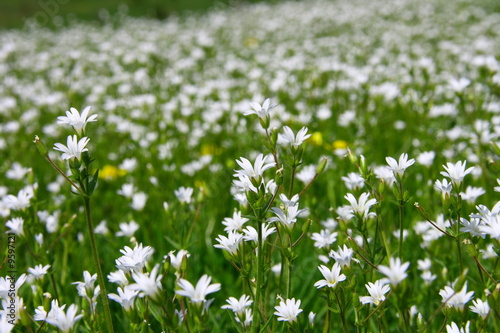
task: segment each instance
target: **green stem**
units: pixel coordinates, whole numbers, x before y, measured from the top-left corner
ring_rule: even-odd
[[[103,274],[99,260],[99,257],[96,244],[94,230],[91,216],[90,199],[89,197],[84,197],[84,203],[87,223],[91,245],[93,257],[97,272],[97,276],[100,289],[101,298],[103,305],[105,315],[105,319],[108,333],[114,332],[111,314],[108,301]]]
[[[403,255],[403,241],[404,221],[404,204],[403,191],[403,187],[402,183],[399,183],[399,197],[400,195],[399,204],[399,220],[400,224],[399,247],[399,255],[401,259]]]
[[[291,258],[287,256],[285,261],[286,271],[286,298],[290,298],[291,293],[292,277],[292,267],[293,267]],[[288,247],[289,255],[291,255],[292,251],[292,243],[291,238],[289,235],[288,243]]]
[[[262,280],[263,262],[262,225],[262,221],[259,219],[257,226],[258,235],[258,239],[257,250],[258,250],[257,257],[257,274],[255,294],[255,299],[253,309],[252,332],[256,333],[260,331],[261,313],[259,308],[261,300],[262,285],[263,281]]]

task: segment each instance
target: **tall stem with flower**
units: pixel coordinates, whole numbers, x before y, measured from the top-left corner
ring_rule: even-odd
[[[59,173],[64,177],[83,199],[86,219],[91,246],[92,255],[97,273],[97,277],[100,289],[101,298],[104,310],[105,321],[108,332],[114,332],[104,279],[100,263],[95,237],[91,211],[90,198],[96,188],[99,170],[97,169],[93,175],[90,174],[90,165],[93,161],[86,146],[91,139],[85,137],[85,128],[87,123],[97,121],[97,115],[95,114],[88,117],[90,107],[86,107],[81,114],[73,108],[66,112],[66,116],[58,117],[58,123],[71,125],[75,131],[77,135],[68,136],[66,145],[59,143],[54,144],[54,150],[62,152],[61,158],[68,161],[72,175],[68,176],[52,161],[45,146],[37,135],[34,142],[38,150],[41,154],[55,169]]]

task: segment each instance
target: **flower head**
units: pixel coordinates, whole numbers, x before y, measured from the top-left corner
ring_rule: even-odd
[[[90,139],[86,137],[84,137],[78,140],[76,135],[67,137],[67,147],[60,143],[55,143],[53,149],[63,152],[61,158],[65,160],[75,158],[80,159],[83,152],[88,151],[85,147]]]
[[[272,104],[271,105],[271,101],[268,97],[261,106],[259,103],[254,102],[250,102],[250,105],[252,109],[244,112],[244,115],[257,114],[261,119],[265,119],[269,114],[270,110],[277,106]]]
[[[226,226],[224,229],[226,232],[235,231],[241,230],[243,226],[249,220],[246,218],[242,217],[241,212],[242,211],[235,211],[232,218],[228,217],[224,218],[224,221],[221,223]]]
[[[221,308],[224,309],[229,309],[233,311],[234,313],[239,314],[243,313],[247,307],[249,307],[253,302],[254,301],[250,300],[250,296],[244,295],[242,295],[239,299],[239,300],[234,297],[229,297],[226,301],[228,304],[222,306]]]
[[[66,305],[59,306],[58,300],[52,300],[51,305],[51,310],[47,313],[41,305],[35,310],[35,314],[34,319],[38,321],[42,320],[46,322],[51,325],[56,326],[60,330],[65,333],[69,332],[73,327],[75,323],[83,317],[83,314],[76,315],[77,311],[77,307],[75,304],[71,304],[68,308],[66,312],[64,312]]]
[[[364,296],[360,297],[360,302],[364,304],[372,303],[373,304],[377,306],[382,302],[385,300],[385,295],[390,289],[389,285],[382,282],[382,280],[378,280],[373,283],[369,282],[369,283],[365,285],[370,295],[371,296]]]
[[[286,207],[284,211],[280,208],[276,207],[272,207],[271,210],[277,217],[271,217],[266,220],[269,222],[280,222],[288,228],[292,228],[296,221],[298,216],[305,210],[303,209],[298,209],[298,204],[294,205],[296,206]]]
[[[6,232],[9,233],[13,233],[19,236],[23,236],[24,234],[24,219],[21,217],[16,217],[6,222],[5,226],[11,229]]]
[[[449,333],[468,333],[470,332],[469,328],[470,324],[469,320],[466,324],[465,328],[459,328],[457,324],[454,322],[451,323],[451,325],[447,325],[446,328],[446,332]]]
[[[87,118],[89,112],[92,107],[88,106],[80,114],[78,110],[74,108],[70,108],[70,111],[66,111],[66,116],[59,116],[57,123],[62,124],[68,124],[72,126],[79,136],[83,134],[87,123],[91,122],[95,122],[97,119],[97,114],[94,114]]]
[[[381,265],[378,267],[379,271],[387,277],[385,280],[389,282],[394,285],[398,284],[407,277],[406,271],[410,264],[411,263],[407,262],[402,264],[400,258],[394,258],[390,257],[390,263],[389,267],[387,266]]]
[[[446,304],[448,307],[452,307],[457,309],[463,311],[465,304],[471,299],[475,292],[467,292],[467,283],[465,283],[463,287],[460,291],[456,291],[452,288],[448,286],[445,287],[439,291],[439,295],[442,296],[442,302]]]
[[[119,303],[124,309],[127,313],[134,305],[134,302],[140,291],[132,289],[130,286],[124,286],[124,288],[118,287],[117,290],[118,294],[116,294],[112,293],[108,294],[108,298]]]
[[[292,322],[296,321],[297,316],[304,310],[300,309],[301,300],[295,300],[295,298],[285,300],[281,300],[279,305],[275,306],[275,310],[274,314],[278,317],[277,320],[280,321],[285,321]]]
[[[345,266],[349,267],[350,265],[351,260],[353,260],[357,262],[360,262],[356,259],[352,259],[354,252],[353,250],[344,245],[342,249],[339,245],[338,250],[339,251],[334,251],[332,250],[329,254],[329,256],[333,258],[341,267],[345,267]]]
[[[465,169],[466,165],[466,161],[459,161],[455,164],[453,164],[448,162],[446,166],[443,166],[446,171],[442,171],[441,173],[444,177],[448,177],[452,182],[455,185],[459,187],[461,184],[465,176],[473,171],[474,167],[471,167],[467,169]]]
[[[473,305],[469,307],[472,312],[476,313],[484,319],[489,315],[490,309],[489,305],[487,301],[482,301],[481,299],[477,299],[472,301]]]
[[[45,274],[47,274],[48,270],[51,266],[49,265],[42,266],[40,263],[39,265],[37,265],[33,268],[28,268],[27,273],[28,271],[29,276],[30,276],[34,279],[42,279]]]
[[[338,283],[345,280],[346,276],[340,272],[341,270],[339,263],[335,263],[331,269],[321,264],[318,268],[322,274],[325,279],[317,281],[314,285],[315,287],[320,288],[327,286],[330,288],[334,288],[337,284]]]
[[[308,128],[304,127],[295,135],[293,131],[290,127],[284,125],[283,129],[284,133],[283,134],[279,133],[279,138],[281,141],[286,143],[292,146],[292,147],[296,147],[300,146],[303,142],[311,136],[311,134],[307,134]]]
[[[235,172],[234,176],[237,177],[245,175],[254,180],[259,180],[262,175],[264,171],[275,166],[275,163],[273,162],[265,164],[266,160],[267,160],[268,156],[264,156],[263,154],[259,154],[256,159],[253,165],[251,163],[247,158],[241,157],[240,160],[236,160],[237,164],[243,169],[239,170],[234,170]]]
[[[369,196],[369,193],[362,193],[357,201],[353,194],[347,193],[344,198],[349,201],[350,205],[350,213],[348,217],[351,218],[357,215],[361,216],[363,218],[374,216],[377,215],[373,212],[369,212],[370,207],[376,204],[377,200],[372,198],[368,200]]]
[[[133,271],[140,272],[146,263],[154,252],[153,248],[149,246],[143,247],[143,244],[138,244],[132,249],[127,246],[120,251],[123,255],[123,256],[115,260],[116,266],[117,268],[126,272]]]
[[[184,279],[180,279],[177,283],[181,289],[175,291],[175,293],[179,295],[188,297],[192,303],[198,304],[207,302],[205,298],[208,294],[216,292],[220,290],[221,286],[219,283],[211,284],[211,277],[207,275],[203,275],[197,283],[195,287],[188,281]]]
[[[390,168],[393,172],[396,177],[402,177],[404,174],[405,169],[414,164],[416,160],[412,159],[408,160],[408,154],[404,153],[399,157],[399,161],[396,161],[394,158],[390,157],[386,157],[386,160],[389,165]]]
[[[231,231],[228,235],[228,237],[221,235],[220,234],[218,238],[215,239],[220,243],[213,246],[216,248],[219,248],[228,251],[231,255],[235,255],[237,253],[239,245],[243,239],[243,235],[237,232],[233,231]]]
[[[160,267],[157,263],[149,274],[140,272],[132,272],[132,276],[135,282],[129,286],[130,289],[139,291],[139,297],[149,296],[154,299],[158,297],[157,296],[162,288],[161,282],[164,275],[158,273]]]

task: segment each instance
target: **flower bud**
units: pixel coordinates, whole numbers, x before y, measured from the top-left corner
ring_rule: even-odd
[[[277,143],[278,135],[278,129],[275,127],[273,127],[271,131],[271,136],[270,136],[272,147],[275,147]]]
[[[327,164],[327,159],[325,158],[323,158],[318,165],[316,171],[317,174],[319,174],[324,171],[325,168]]]
[[[40,154],[45,157],[48,157],[48,151],[45,145],[44,144],[36,134],[35,136],[35,140],[33,141],[35,144]]]

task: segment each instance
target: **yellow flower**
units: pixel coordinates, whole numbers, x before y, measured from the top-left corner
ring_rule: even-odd
[[[311,136],[309,140],[309,142],[315,145],[320,146],[323,144],[323,136],[321,132],[314,132]]]
[[[335,140],[332,144],[332,146],[334,150],[341,149],[346,149],[348,147],[348,143],[346,141],[342,140]]]
[[[249,48],[254,48],[258,46],[259,44],[259,40],[257,38],[253,37],[249,37],[244,40],[244,45]]]
[[[216,146],[217,145],[211,144],[204,144],[201,146],[200,153],[202,156],[206,155],[210,155],[215,156],[213,155],[218,155],[221,153],[221,149]]]
[[[109,165],[104,165],[99,171],[99,177],[100,179],[109,180],[113,180],[119,177],[123,176],[127,173],[126,170],[120,169],[115,166]]]

